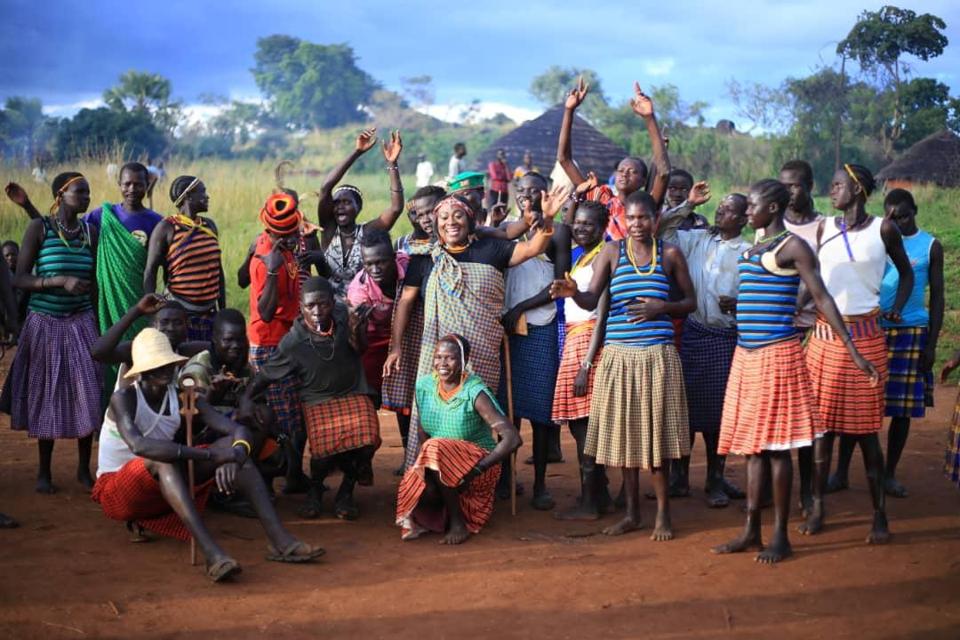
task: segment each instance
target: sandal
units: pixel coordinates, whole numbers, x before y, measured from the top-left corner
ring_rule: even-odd
[[[353,500],[352,496],[347,496],[345,497],[339,497],[335,503],[335,515],[338,519],[350,521],[358,520],[359,514],[359,509]]]
[[[208,578],[215,583],[226,580],[242,572],[242,568],[236,561],[231,558],[223,558],[208,566],[206,573]]]
[[[308,544],[298,540],[293,540],[283,551],[279,551],[273,546],[268,544],[268,554],[265,558],[269,561],[288,563],[306,563],[320,557],[325,554],[325,549],[318,547],[314,547]]]

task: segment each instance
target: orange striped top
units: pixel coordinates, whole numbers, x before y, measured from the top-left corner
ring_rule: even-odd
[[[212,230],[207,222],[201,219],[199,226],[190,226],[173,217],[168,217],[167,221],[174,227],[173,237],[167,252],[166,263],[166,277],[168,290],[176,297],[188,303],[199,305],[212,305],[218,300],[220,289],[221,250],[216,232]]]

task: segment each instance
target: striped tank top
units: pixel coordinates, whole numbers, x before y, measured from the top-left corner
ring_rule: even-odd
[[[776,264],[776,255],[785,242],[793,234],[789,234],[752,256],[749,251],[742,254],[738,261],[739,283],[736,311],[738,338],[738,346],[750,349],[758,348],[793,338],[797,333],[794,323],[800,278],[795,270],[779,268]]]
[[[83,231],[74,239],[62,239],[55,229],[55,224],[48,216],[43,221],[44,235],[35,263],[35,277],[48,278],[59,276],[71,276],[90,281],[94,280],[94,258],[89,241],[90,233],[88,223],[80,222]],[[31,292],[29,297],[28,310],[53,317],[65,317],[92,309],[92,302],[90,294],[72,295],[62,288],[48,288],[43,290]]]
[[[190,225],[174,217],[168,217],[167,221],[173,226],[173,235],[166,257],[166,274],[167,288],[178,300],[200,307],[212,307],[216,302],[220,292],[221,251],[217,235],[207,222],[202,220],[199,226]]]
[[[658,261],[652,274],[643,275],[649,268],[649,264],[633,266],[626,254],[626,240],[620,241],[618,262],[610,283],[610,306],[604,344],[619,344],[636,347],[646,347],[673,342],[674,334],[673,325],[668,315],[664,314],[653,320],[642,322],[633,322],[634,316],[628,312],[627,305],[642,297],[659,299],[667,302],[670,286],[668,279],[663,269],[662,259]]]

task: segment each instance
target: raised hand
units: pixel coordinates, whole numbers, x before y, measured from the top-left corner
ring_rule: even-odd
[[[154,293],[144,295],[137,303],[136,307],[139,313],[143,315],[150,315],[154,314],[162,308],[167,303],[166,299],[159,295]]]
[[[376,127],[364,130],[356,137],[355,147],[358,152],[362,154],[373,148],[377,141],[376,132]]]
[[[586,179],[576,187],[574,191],[576,195],[580,196],[596,188],[599,183],[599,180],[596,174],[591,170],[587,175]]]
[[[392,165],[396,163],[402,150],[402,141],[399,130],[395,130],[390,134],[390,138],[389,142],[385,141],[382,144],[383,154],[387,163]]]
[[[550,286],[550,295],[552,299],[565,298],[572,298],[577,292],[577,285],[567,272],[563,280],[554,280]]]
[[[654,113],[654,108],[653,103],[649,96],[644,94],[638,82],[634,82],[634,95],[630,102],[633,112],[645,119],[653,117]]]
[[[10,182],[5,186],[5,192],[8,198],[14,203],[23,208],[30,201],[26,192],[18,183]]]
[[[570,189],[562,185],[556,185],[549,193],[545,191],[541,191],[541,206],[543,213],[544,223],[549,219],[549,224],[543,225],[548,229],[552,227],[552,222],[555,215],[559,212],[570,193]]]
[[[687,202],[693,206],[699,206],[709,201],[711,197],[710,187],[707,181],[701,181],[694,184],[690,190],[687,197]]]
[[[574,110],[582,104],[588,94],[589,86],[584,80],[582,74],[578,79],[578,83],[576,87],[571,89],[565,101],[565,107],[568,109]]]

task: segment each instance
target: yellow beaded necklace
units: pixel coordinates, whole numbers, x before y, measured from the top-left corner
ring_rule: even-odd
[[[626,253],[629,261],[633,267],[637,275],[643,276],[647,276],[651,275],[655,272],[657,264],[657,251],[658,247],[656,239],[653,240],[652,247],[652,254],[649,268],[646,272],[641,272],[638,267],[633,252],[631,239],[627,238],[625,241],[627,245]]]

